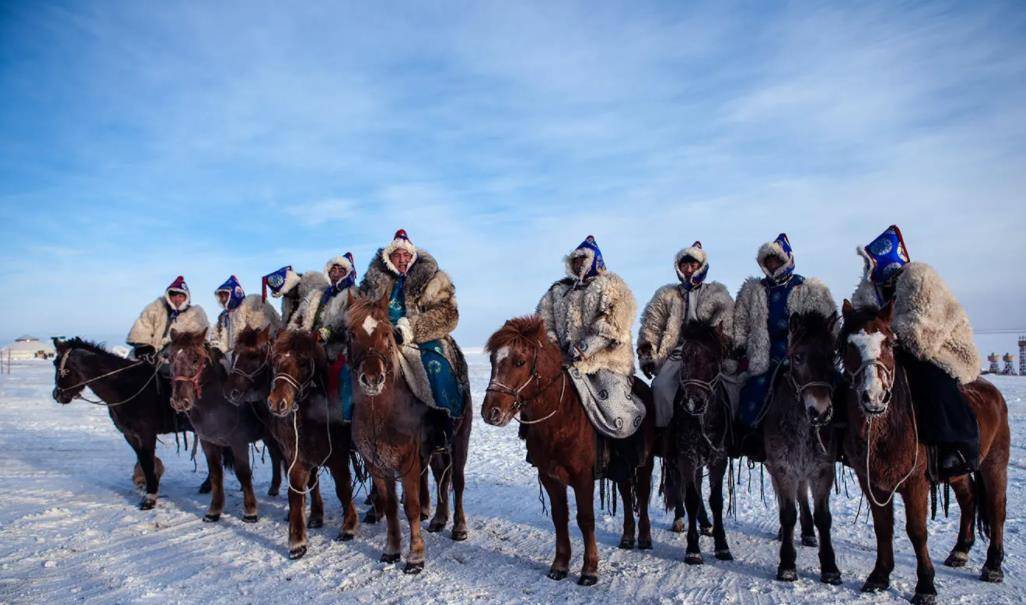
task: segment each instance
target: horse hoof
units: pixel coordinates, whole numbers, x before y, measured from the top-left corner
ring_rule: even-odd
[[[335,538],[336,541],[344,542],[351,541],[355,536],[355,534],[351,532],[341,531]]]
[[[730,561],[734,560],[734,559],[729,549],[723,549],[721,550],[717,550],[715,554],[716,559],[723,561]]]
[[[586,574],[582,574],[578,581],[578,585],[583,586],[592,586],[596,584],[599,578],[595,575]]]
[[[818,547],[818,541],[816,535],[810,535],[808,536],[802,536],[801,541],[802,545],[808,547]]]
[[[243,515],[242,520],[243,522],[248,523],[256,523],[259,519],[258,515],[257,514],[253,514],[251,515]]]
[[[441,531],[445,528],[445,523],[432,522],[427,526],[426,530],[430,533],[437,533]]]
[[[934,594],[916,593],[911,600],[912,605],[934,605],[937,601],[937,596]]]
[[[622,538],[619,544],[620,549],[628,550],[632,550],[635,546],[635,542],[633,538]]]
[[[417,563],[408,563],[404,566],[403,573],[410,575],[414,575],[418,574],[422,572],[424,568],[424,562]]]
[[[842,579],[841,574],[838,570],[838,572],[823,572],[821,575],[821,582],[826,584],[833,585],[842,585]]]
[[[379,560],[384,563],[395,563],[399,561],[401,557],[399,553],[391,554],[382,554]]]
[[[420,519],[422,522],[427,520],[430,516],[429,514],[421,512]]]
[[[220,518],[220,513],[208,513],[204,515],[203,520],[204,522],[211,523],[218,522]]]
[[[366,512],[362,520],[363,523],[368,524],[375,524],[378,519],[376,513],[371,509]]]
[[[315,529],[323,527],[324,521],[323,523],[323,518],[311,518],[308,520],[307,527],[310,529]]]
[[[680,519],[675,520],[670,529],[671,532],[676,533],[684,533],[686,529],[684,522]]]
[[[451,534],[451,539],[454,541],[465,541],[468,536],[467,530],[463,529],[458,530],[454,529]]]
[[[138,505],[138,510],[151,510],[155,507],[156,503],[156,499],[147,498],[143,498]]]
[[[547,575],[547,577],[553,580],[559,581],[564,579],[568,576],[567,571],[561,570],[550,569]]]
[[[874,593],[883,592],[889,589],[889,581],[884,581],[882,582],[874,580],[867,580],[861,588],[861,592],[866,593]]]
[[[704,564],[703,556],[699,553],[686,553],[684,560],[685,563],[689,565],[699,565]]]
[[[982,581],[992,583],[999,583],[1003,581],[1004,575],[1003,571],[999,568],[995,569],[984,567],[981,572],[980,579]]]
[[[646,540],[644,539],[638,539],[638,550],[653,550],[653,545],[651,539]]]
[[[702,526],[698,529],[701,536],[712,537],[713,535],[713,526]]]
[[[952,551],[944,562],[944,565],[953,568],[958,568],[965,567],[969,558],[968,552]]]
[[[289,560],[297,560],[302,558],[306,554],[307,550],[307,546],[303,545],[289,550]]]
[[[271,497],[275,497],[279,496],[279,492],[280,493],[278,488],[270,488],[267,493],[267,496]]]
[[[200,494],[209,494],[211,491],[211,484],[209,478],[199,485],[198,492]]]
[[[779,568],[777,574],[776,578],[778,581],[789,582],[793,582],[797,580],[797,573],[796,569],[791,569]]]

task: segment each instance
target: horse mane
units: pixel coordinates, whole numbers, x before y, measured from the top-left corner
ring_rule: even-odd
[[[254,348],[258,346],[257,342],[263,333],[263,329],[250,326],[245,326],[236,336],[235,345],[237,346],[241,345],[247,347],[252,347]]]
[[[878,318],[879,316],[879,311],[871,308],[863,308],[846,315],[838,335],[837,345],[836,347],[838,351],[844,351],[848,341],[849,336],[858,330],[863,328],[866,324]]]
[[[76,337],[60,342],[59,349],[78,349],[85,350],[92,353],[114,357],[121,359],[118,355],[109,351],[105,348],[103,343],[98,343],[81,338],[76,336]]]
[[[726,354],[727,345],[726,338],[716,326],[708,322],[696,322],[686,322],[681,330],[680,340],[692,340],[697,341],[706,345],[713,350],[718,352],[722,356]]]
[[[510,319],[497,331],[489,338],[485,346],[485,351],[489,354],[504,347],[532,346],[548,340],[545,328],[544,322],[540,316],[535,314]]]
[[[326,357],[323,349],[317,341],[313,333],[303,330],[284,330],[272,344],[272,351],[275,356],[290,352],[297,356],[313,359],[318,370],[323,370],[327,365]]]
[[[378,320],[387,319],[386,314],[386,308],[382,300],[377,300],[369,297],[361,296],[355,296],[350,302],[347,310],[345,314],[345,322],[347,326],[356,326],[361,324],[369,316]]]

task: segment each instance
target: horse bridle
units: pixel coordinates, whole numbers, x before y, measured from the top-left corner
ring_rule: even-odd
[[[565,372],[561,370],[557,376],[539,388],[535,396],[526,400],[521,397],[524,390],[533,382],[538,381],[541,385],[541,376],[538,372],[537,367],[538,357],[543,345],[538,341],[533,353],[529,377],[518,387],[511,387],[504,384],[495,379],[494,372],[485,393],[493,392],[514,397],[514,415],[523,409],[530,403],[535,400],[559,378],[565,379]]]
[[[301,382],[286,372],[280,372],[276,371],[271,383],[272,390],[275,384],[279,381],[285,382],[289,386],[293,388],[295,392],[295,400],[297,401],[303,398],[305,393],[315,381],[317,376],[316,365],[312,359],[310,361],[310,376],[305,380]]]
[[[250,372],[247,372],[237,367],[237,363],[239,355],[233,355],[231,366],[229,370],[229,375],[238,375],[242,376],[252,383],[255,382],[256,376],[263,370],[268,367],[271,354],[270,346],[268,346],[261,362],[255,369]]]
[[[133,368],[146,362],[144,360],[140,360],[132,364],[80,382],[74,385],[67,387],[62,386],[55,379],[54,395],[60,392],[66,392],[87,386],[102,379],[122,372]],[[58,378],[62,378],[67,376],[71,373],[66,367],[67,361],[70,354],[74,349],[68,348],[62,354],[58,366]],[[86,399],[80,394],[72,396],[74,398]]]
[[[394,374],[394,372],[391,361],[387,355],[372,347],[368,347],[362,351],[359,356],[353,356],[353,368],[359,372],[360,367],[370,358],[375,358],[381,361],[385,371],[386,379]]]
[[[856,380],[860,375],[864,374],[866,370],[875,367],[880,373],[881,381],[883,385],[884,397],[882,404],[886,410],[893,397],[894,379],[894,371],[886,366],[883,362],[878,359],[871,359],[863,362],[857,370],[853,372],[846,372],[850,378],[851,384],[850,389],[855,390]]]
[[[172,382],[187,382],[193,385],[196,400],[202,398],[202,376],[208,365],[212,360],[209,354],[204,348],[200,355],[203,360],[195,374],[191,376],[172,376]],[[182,348],[175,352],[175,358],[185,350]],[[172,363],[172,374],[174,374],[173,369],[173,360]]]
[[[683,397],[683,389],[689,387],[697,388],[699,390],[705,392],[707,396],[706,405],[701,408],[693,411],[685,408],[685,411],[692,416],[703,416],[708,406],[708,399],[716,396],[716,390],[719,386],[723,376],[722,370],[718,372],[711,380],[704,380],[693,378],[685,378],[683,377],[687,364],[682,363],[679,373],[678,381]],[[683,350],[671,352],[671,358],[675,357],[679,359],[683,359]]]

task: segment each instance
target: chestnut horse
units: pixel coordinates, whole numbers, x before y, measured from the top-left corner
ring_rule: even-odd
[[[395,481],[400,479],[403,489],[403,504],[410,527],[410,547],[406,557],[404,573],[417,574],[423,570],[425,560],[424,543],[420,529],[421,520],[426,519],[430,510],[430,496],[426,487],[425,465],[430,462],[438,488],[439,501],[428,531],[439,531],[447,525],[449,483],[453,485],[454,513],[452,540],[464,540],[467,535],[467,524],[463,508],[464,470],[468,455],[471,415],[465,412],[455,428],[451,450],[443,455],[432,455],[427,451],[426,434],[427,406],[415,397],[402,373],[399,361],[399,351],[388,315],[388,296],[378,301],[356,297],[346,314],[350,348],[350,365],[357,388],[353,389],[354,407],[352,428],[354,443],[365,461],[374,481],[375,509],[384,511],[387,523],[387,542],[380,561],[395,562],[400,560],[401,536],[398,515],[398,498]]]
[[[156,368],[145,362],[126,359],[107,351],[99,345],[77,338],[67,340],[54,339],[56,354],[54,359],[55,377],[54,400],[66,405],[81,397],[87,385],[107,408],[112,421],[132,448],[137,457],[136,472],[143,474],[145,494],[138,507],[143,510],[149,510],[155,507],[163,464],[155,454],[157,435],[193,431],[189,418],[172,409],[169,402],[170,387],[165,379],[157,374]],[[200,489],[202,494],[210,482],[209,475]]]
[[[878,311],[868,310],[856,311],[847,299],[843,305],[844,326],[838,344],[852,387],[847,395],[848,425],[844,446],[846,455],[855,469],[862,489],[870,503],[877,542],[876,564],[861,590],[865,592],[886,591],[893,566],[893,498],[896,493],[901,495],[906,511],[906,530],[916,552],[918,578],[913,603],[931,603],[935,601],[934,570],[927,547],[927,520],[930,485],[927,476],[927,450],[917,439],[918,426],[905,371],[895,355],[895,336],[891,326],[893,304]],[[962,512],[958,539],[945,564],[954,567],[964,566],[975,539],[974,520],[979,520],[981,532],[991,540],[980,580],[999,583],[1003,578],[1003,537],[1006,509],[1006,491],[1010,441],[1007,405],[1001,393],[989,381],[980,378],[960,388],[978,422],[980,442],[980,468],[973,478],[961,476],[949,480]]]
[[[289,502],[289,558],[300,559],[307,551],[307,537],[304,519],[305,494],[314,492],[310,526],[317,527],[323,523],[323,505],[320,501],[316,472],[319,467],[327,466],[334,480],[336,493],[343,507],[343,522],[337,540],[348,541],[355,536],[359,523],[352,497],[352,485],[349,464],[353,449],[350,427],[343,422],[341,405],[327,393],[323,379],[328,366],[324,351],[313,333],[302,330],[286,330],[279,332],[271,350],[272,385],[266,402],[271,414],[270,427],[272,435],[281,446],[288,464]]]
[[[488,340],[486,350],[491,354],[492,376],[481,410],[482,418],[492,426],[506,426],[519,414],[518,421],[526,427],[526,448],[551,502],[552,518],[556,533],[556,553],[548,574],[555,581],[567,577],[571,550],[569,534],[567,487],[572,487],[576,496],[578,524],[584,538],[585,550],[579,585],[589,586],[597,583],[599,558],[595,535],[594,492],[597,449],[595,429],[587,417],[579,396],[563,365],[563,356],[556,344],[547,337],[543,320],[535,315],[510,320]],[[648,512],[655,437],[654,417],[650,390],[642,381],[634,380],[634,394],[642,399],[648,411],[640,428],[644,442],[644,465],[636,470],[634,480],[619,482],[618,486],[623,499],[624,521],[620,548],[632,548],[635,543],[635,509],[639,511],[637,542],[640,549],[652,549],[651,526]]]
[[[170,404],[172,408],[188,416],[198,436],[206,458],[211,479],[211,503],[203,518],[204,522],[217,522],[220,518],[225,500],[222,461],[224,450],[232,451],[235,473],[242,487],[244,496],[243,522],[252,523],[258,521],[256,497],[253,490],[251,469],[249,463],[249,444],[264,438],[266,431],[251,409],[232,405],[223,397],[222,388],[226,373],[218,350],[210,348],[206,341],[206,332],[178,332],[172,328],[168,354],[170,359],[172,383]]]

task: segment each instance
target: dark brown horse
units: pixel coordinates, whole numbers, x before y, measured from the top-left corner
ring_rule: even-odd
[[[143,474],[145,494],[139,505],[139,509],[148,510],[155,506],[163,464],[155,455],[156,440],[159,435],[193,430],[188,418],[172,409],[169,402],[170,386],[165,378],[158,376],[155,368],[144,362],[125,359],[107,351],[96,344],[77,338],[68,340],[56,340],[54,399],[62,404],[67,404],[80,397],[87,386],[106,406],[113,423],[136,453],[137,471]],[[209,475],[203,485],[209,486]]]
[[[791,316],[787,364],[781,371],[773,389],[763,422],[763,428],[767,455],[765,463],[770,473],[777,498],[781,527],[780,561],[777,574],[778,581],[797,581],[796,552],[793,542],[798,513],[796,502],[807,503],[810,487],[813,496],[815,525],[819,532],[819,554],[822,583],[841,585],[841,573],[837,567],[831,537],[832,518],[829,507],[830,492],[834,482],[835,461],[840,444],[829,424],[833,417],[832,402],[836,369],[836,342],[835,329],[838,319],[836,312],[828,318],[816,313]]]
[[[232,451],[235,473],[243,489],[244,499],[243,521],[252,523],[258,520],[257,503],[252,484],[252,474],[249,464],[249,444],[262,439],[267,432],[250,408],[232,405],[223,396],[222,388],[226,375],[219,352],[206,344],[206,331],[181,333],[171,329],[171,345],[168,349],[172,376],[171,407],[188,416],[200,440],[208,465],[212,485],[210,506],[203,519],[207,522],[217,522],[224,508],[223,453],[226,449]]]
[[[352,496],[352,482],[349,464],[353,448],[350,428],[343,421],[341,404],[326,392],[324,377],[328,366],[323,348],[311,332],[300,330],[287,330],[279,333],[271,350],[271,366],[273,377],[267,403],[271,415],[270,426],[272,434],[283,449],[288,466],[289,498],[289,556],[293,559],[301,558],[307,551],[307,526],[304,522],[304,502],[306,493],[314,493],[310,526],[316,527],[323,523],[323,504],[320,499],[316,474],[319,467],[328,467],[334,480],[336,493],[343,507],[343,520],[338,539],[346,542],[355,536],[359,522]]]
[[[928,451],[917,439],[918,426],[905,371],[895,355],[895,337],[891,325],[893,306],[889,305],[879,311],[856,311],[846,299],[843,306],[844,325],[839,343],[845,369],[853,384],[847,398],[848,424],[844,448],[870,504],[877,541],[876,565],[861,589],[866,592],[886,591],[893,568],[893,497],[900,493],[906,509],[906,529],[916,553],[918,578],[913,603],[931,603],[935,601],[934,570],[927,547],[927,520],[930,485],[926,475]],[[990,545],[980,578],[991,583],[1003,580],[1003,535],[1006,511],[1006,489],[1010,442],[1007,406],[1001,393],[989,382],[981,378],[961,388],[978,422],[980,441],[980,468],[975,477],[961,476],[950,480],[961,510],[961,523],[957,541],[946,562],[950,567],[964,566],[975,539],[974,520],[979,519],[982,532],[990,537]]]
[[[547,337],[543,321],[538,315],[510,320],[488,340],[486,349],[491,355],[492,372],[490,384],[481,408],[482,419],[492,426],[506,426],[517,416],[520,423],[526,426],[526,444],[528,453],[549,496],[556,535],[556,553],[548,574],[550,579],[561,580],[567,576],[571,552],[569,533],[567,487],[574,488],[577,506],[577,520],[584,539],[585,551],[579,584],[589,586],[597,583],[599,558],[595,536],[594,495],[597,435],[583,408],[579,395],[568,377],[559,348]],[[648,411],[640,429],[644,442],[644,465],[636,470],[634,481],[625,481],[618,484],[623,501],[624,519],[621,548],[632,548],[635,543],[635,507],[640,511],[637,536],[638,548],[652,549],[651,527],[648,513],[655,435],[654,417],[650,390],[639,380],[634,380],[635,394],[642,398]]]

